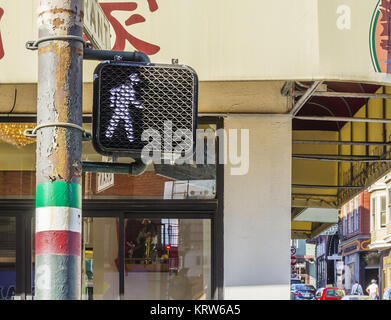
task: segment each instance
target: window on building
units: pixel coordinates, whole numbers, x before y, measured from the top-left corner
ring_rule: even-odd
[[[358,231],[359,229],[359,197],[357,197],[355,198],[354,215],[354,231]]]
[[[353,228],[354,218],[354,214],[352,211],[349,215],[349,233],[353,233]]]
[[[343,236],[346,236],[347,234],[347,203],[343,208]]]
[[[381,227],[385,227],[386,225],[386,196],[384,195],[380,197],[380,204],[381,202],[380,211],[380,223]]]
[[[371,200],[371,229],[372,231],[376,229],[376,199],[374,196]]]
[[[388,191],[388,223],[391,223],[391,188],[389,188]]]
[[[348,222],[348,228],[349,234],[352,233],[353,233],[353,229],[354,217],[354,212],[353,201],[350,201],[349,204]]]
[[[343,235],[346,236],[347,234],[347,219],[346,215],[343,219]]]

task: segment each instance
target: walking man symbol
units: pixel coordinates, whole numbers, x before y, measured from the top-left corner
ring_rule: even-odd
[[[129,142],[133,142],[135,138],[133,129],[134,125],[134,120],[131,115],[131,106],[137,109],[142,109],[144,108],[141,102],[137,100],[136,93],[134,86],[141,81],[137,73],[132,73],[124,83],[114,88],[110,89],[110,106],[113,110],[113,114],[111,118],[105,134],[106,138],[111,138],[119,123],[122,119],[124,122],[124,126],[126,133]]]

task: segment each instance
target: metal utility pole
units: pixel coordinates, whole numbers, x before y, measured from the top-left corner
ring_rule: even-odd
[[[81,205],[82,193],[81,182],[82,166],[81,162],[82,144],[82,100],[83,24],[83,0],[41,0],[38,12],[39,40],[35,42],[38,46],[39,71],[38,80],[37,125],[35,129],[37,136],[36,163],[36,222],[35,245],[35,299],[44,300],[78,300],[81,296]]]

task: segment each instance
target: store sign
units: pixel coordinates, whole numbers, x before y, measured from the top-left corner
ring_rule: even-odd
[[[114,174],[112,173],[97,173],[97,192],[101,192],[113,186],[114,184]]]
[[[98,0],[84,0],[84,16],[83,21],[84,31],[88,39],[91,41],[95,48],[103,50],[111,50],[110,28],[110,24],[98,2]]]
[[[343,261],[336,261],[336,283],[337,287],[343,287],[344,275],[344,265]]]
[[[97,191],[98,193],[103,191],[113,186],[114,186],[114,173],[108,173],[98,172],[96,175]],[[109,162],[109,158],[107,157],[102,157],[102,162]]]
[[[121,51],[125,50],[130,45],[134,51],[135,50],[143,52],[148,55],[154,55],[160,51],[160,47],[157,45],[144,40],[137,36],[138,35],[131,30],[136,26],[141,23],[144,27],[149,25],[149,23],[154,20],[145,18],[154,12],[158,11],[159,7],[157,0],[147,0],[147,4],[144,0],[141,5],[133,1],[124,2],[100,1],[100,5],[112,26],[115,36],[115,41],[112,50]],[[119,14],[124,20],[118,18]]]
[[[342,260],[342,256],[336,255],[335,254],[331,256],[327,256],[327,259],[330,260]]]
[[[338,224],[335,224],[333,225],[323,232],[322,231],[321,235],[333,235],[337,233],[338,231]]]
[[[345,253],[347,253],[357,250],[357,244],[353,245],[351,245],[344,248],[343,251]]]
[[[149,55],[154,63],[170,63],[174,58],[187,65],[191,65],[197,72],[201,81],[247,80],[317,80],[356,81],[391,84],[391,75],[388,71],[388,38],[386,17],[389,0],[315,0],[311,1],[295,0],[265,1],[241,0],[224,0],[224,5],[219,1],[195,0],[173,0],[169,1],[149,0],[128,1],[104,0],[99,2],[102,10],[96,8],[96,1],[88,0],[86,4],[85,20],[92,28],[98,38],[107,42],[107,24],[101,13],[105,15],[111,26],[111,48],[115,50],[141,51]],[[23,41],[37,39],[37,29],[32,28],[37,22],[36,14],[39,0],[0,0],[0,28],[4,54],[0,61],[0,83],[37,83],[37,64],[36,53],[26,53]],[[92,76],[96,63],[89,61],[84,63],[84,82],[92,82]],[[234,15],[236,23],[225,17]],[[193,49],[197,42],[197,51]]]

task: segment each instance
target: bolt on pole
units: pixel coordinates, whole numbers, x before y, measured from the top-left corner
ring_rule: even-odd
[[[38,11],[39,39],[45,38],[38,46],[38,80],[37,125],[50,125],[41,127],[37,132],[36,159],[36,219],[35,242],[35,300],[78,300],[81,296],[81,222],[82,217],[81,206],[82,192],[81,183],[82,165],[81,161],[82,145],[82,133],[77,127],[82,127],[82,77],[83,43],[77,39],[83,36],[83,0],[41,0]],[[56,126],[56,123],[70,123],[74,126]],[[53,40],[46,40],[52,36]]]

